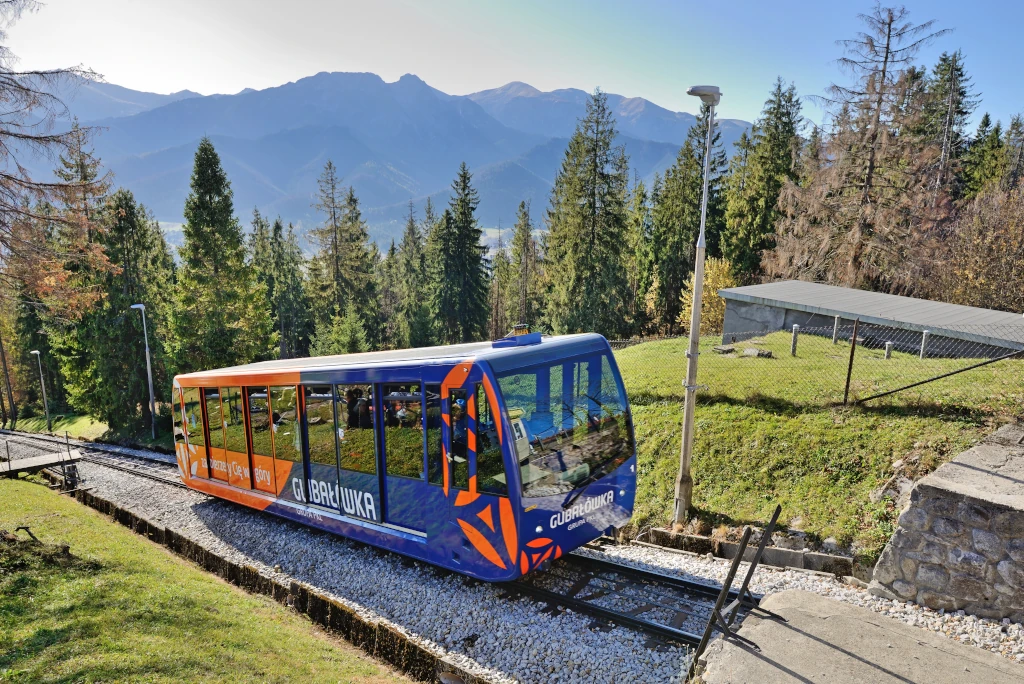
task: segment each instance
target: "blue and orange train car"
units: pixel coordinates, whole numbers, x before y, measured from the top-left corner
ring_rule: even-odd
[[[174,385],[176,455],[184,483],[193,489],[489,581],[511,580],[538,568],[630,519],[635,500],[636,458],[632,421],[621,377],[607,341],[597,334],[543,337],[535,333],[484,343],[265,362],[176,376]]]

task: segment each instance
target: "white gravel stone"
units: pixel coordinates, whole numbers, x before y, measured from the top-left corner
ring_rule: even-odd
[[[689,664],[686,648],[676,647],[658,651],[645,646],[646,637],[628,629],[590,630],[591,619],[568,611],[555,617],[540,612],[544,606],[530,599],[502,599],[503,588],[436,571],[427,565],[294,524],[264,513],[84,462],[79,468],[95,495],[111,500],[156,524],[168,527],[226,558],[257,567],[262,574],[286,582],[294,580],[314,587],[370,619],[387,621],[435,653],[447,656],[471,673],[494,682],[680,682]]]

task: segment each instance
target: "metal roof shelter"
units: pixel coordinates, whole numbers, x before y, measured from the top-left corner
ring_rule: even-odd
[[[1001,348],[1024,349],[1024,318],[1021,314],[801,281],[792,280],[719,290],[719,295],[726,300],[725,334],[788,329],[795,323],[803,327],[832,325],[835,317],[852,322],[855,318],[864,323],[895,329],[918,332],[928,331],[933,335],[974,342]]]

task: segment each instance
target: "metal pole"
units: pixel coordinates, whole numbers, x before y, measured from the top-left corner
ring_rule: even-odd
[[[926,330],[922,333],[919,359],[925,359],[927,355],[928,339],[929,341],[930,331]]]
[[[714,122],[714,105],[710,105],[705,157],[700,229],[696,247],[693,298],[689,335],[688,364],[685,386],[685,399],[679,475],[676,483],[674,509],[674,526],[681,527],[688,519],[688,512],[692,503],[693,482],[691,472],[694,424],[694,416],[698,361],[706,240],[705,236],[711,150]]]
[[[837,344],[840,328],[841,316],[835,316],[833,333],[832,340],[832,344]]]
[[[42,395],[47,422],[47,431],[52,432],[52,424],[49,412],[43,372],[41,364],[41,353],[37,351],[33,353],[37,356]]]
[[[855,354],[857,342],[857,335],[859,324],[859,318],[854,320],[854,322],[848,366],[848,368],[845,385],[844,398],[844,405],[848,404],[848,400]]]
[[[797,346],[798,338],[800,327],[798,324],[794,324],[792,330],[791,352],[791,356],[797,356]]]
[[[151,437],[154,442],[156,439],[156,432],[155,428],[156,418],[155,400],[151,367],[150,351],[148,343],[148,333],[146,325],[146,319],[144,305],[141,309],[144,332],[146,363],[147,367],[148,385],[151,414]]]
[[[891,359],[892,350],[894,345],[894,343],[888,340],[885,344],[885,357],[884,355],[885,360]]]

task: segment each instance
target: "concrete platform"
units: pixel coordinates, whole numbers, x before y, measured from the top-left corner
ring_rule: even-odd
[[[35,457],[6,461],[0,465],[0,477],[16,478],[22,473],[30,473],[52,467],[58,467],[62,464],[67,465],[78,461],[82,458],[78,449],[65,453],[53,453]]]
[[[790,590],[769,596],[761,603],[765,609],[785,618],[786,622],[751,614],[744,621],[739,634],[759,646],[760,652],[740,642],[715,639],[702,658],[707,664],[701,680],[708,684],[754,684],[810,682],[888,684],[892,683],[963,684],[969,682],[992,684],[1021,684],[1024,680],[1024,667],[995,654],[955,642],[943,636],[899,622],[869,610],[798,590]]]

